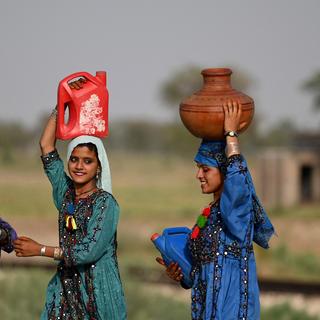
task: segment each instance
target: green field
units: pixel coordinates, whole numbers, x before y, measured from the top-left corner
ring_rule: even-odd
[[[38,269],[21,269],[17,270],[0,270],[0,283],[2,292],[0,302],[1,319],[12,320],[33,320],[38,319],[42,310],[44,302],[46,286],[53,272]],[[179,299],[177,292],[178,288],[173,288],[172,296],[166,296],[162,293],[158,293],[156,287],[152,290],[142,283],[124,274],[122,278],[125,285],[125,291],[128,309],[128,319],[133,320],[160,320],[165,319],[169,320],[186,319],[190,319],[190,308],[188,303]],[[319,320],[315,317],[309,316],[306,312],[293,310],[288,304],[280,304],[270,308],[262,310],[261,320]]]

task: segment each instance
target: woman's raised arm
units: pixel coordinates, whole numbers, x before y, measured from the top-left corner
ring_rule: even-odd
[[[55,108],[50,116],[48,121],[44,129],[41,137],[39,142],[42,155],[45,155],[49,153],[55,149],[56,139],[56,135],[55,137],[56,131],[56,116],[57,112]]]

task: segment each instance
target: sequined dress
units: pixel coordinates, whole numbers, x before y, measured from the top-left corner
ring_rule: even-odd
[[[59,211],[59,243],[64,252],[64,259],[58,265],[57,272],[48,284],[45,307],[41,315],[41,319],[56,320],[60,319],[69,320],[99,320],[119,320],[126,319],[126,306],[117,263],[116,250],[116,231],[119,213],[119,207],[112,195],[102,190],[96,192],[75,204],[75,218],[77,226],[77,230],[70,230],[66,229],[65,217],[69,203],[74,203],[74,192],[72,180],[65,174],[63,163],[55,150],[42,158],[45,171],[53,187],[53,197],[55,205]]]
[[[255,194],[251,178],[245,159],[239,155],[229,157],[224,184],[224,188],[219,202],[212,206],[206,226],[200,230],[198,238],[194,239],[189,238],[188,245],[191,252],[193,267],[191,277],[193,282],[191,294],[191,311],[193,320],[256,320],[260,319],[259,289],[257,279],[256,266],[253,248],[253,240],[267,249],[269,238],[273,232],[273,228]]]

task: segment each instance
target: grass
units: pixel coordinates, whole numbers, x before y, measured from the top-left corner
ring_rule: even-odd
[[[38,269],[2,269],[0,272],[0,282],[1,290],[0,309],[1,319],[12,320],[30,320],[39,319],[40,314],[44,304],[46,287],[49,280],[52,276],[54,272]],[[189,301],[181,301],[171,294],[166,296],[159,293],[150,294],[150,290],[144,286],[144,284],[125,273],[122,278],[125,285],[125,292],[128,310],[128,319],[133,320],[155,320],[166,319],[171,320],[190,319],[190,308]],[[261,320],[268,320],[272,319],[281,320],[319,320],[314,316],[310,316],[304,311],[299,311],[295,310],[288,304],[282,304],[266,309],[262,310]],[[157,292],[156,286],[152,292]]]
[[[39,319],[44,304],[46,287],[52,275],[50,272],[41,269],[13,270],[5,270],[1,269],[0,274],[1,297],[0,302],[0,309],[1,319],[20,320],[22,319],[29,320]]]
[[[269,320],[273,319],[278,320],[319,320],[319,317],[315,316],[308,315],[305,311],[295,310],[287,303],[283,304],[280,304],[266,310],[263,310],[261,316],[261,320]]]
[[[303,281],[310,282],[315,281],[320,282],[320,257],[313,253],[309,252],[294,253],[286,246],[287,245],[283,243],[278,246],[270,250],[266,253],[261,250],[258,250],[257,255],[257,260],[258,266],[263,264],[267,266],[273,272],[269,272],[268,275],[270,277],[281,280],[291,280],[298,279],[299,281]]]
[[[320,217],[319,204],[306,204],[288,208],[274,208],[269,210],[268,212],[271,217],[290,218],[312,219],[319,219]]]

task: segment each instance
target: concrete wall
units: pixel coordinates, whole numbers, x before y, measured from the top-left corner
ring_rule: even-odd
[[[271,148],[260,152],[256,159],[254,167],[254,180],[257,192],[264,205],[271,207],[290,207],[301,203],[301,171],[303,166],[309,166],[313,168],[312,175],[312,192],[314,197],[313,201],[320,201],[320,153],[313,151],[295,151],[283,148]]]

